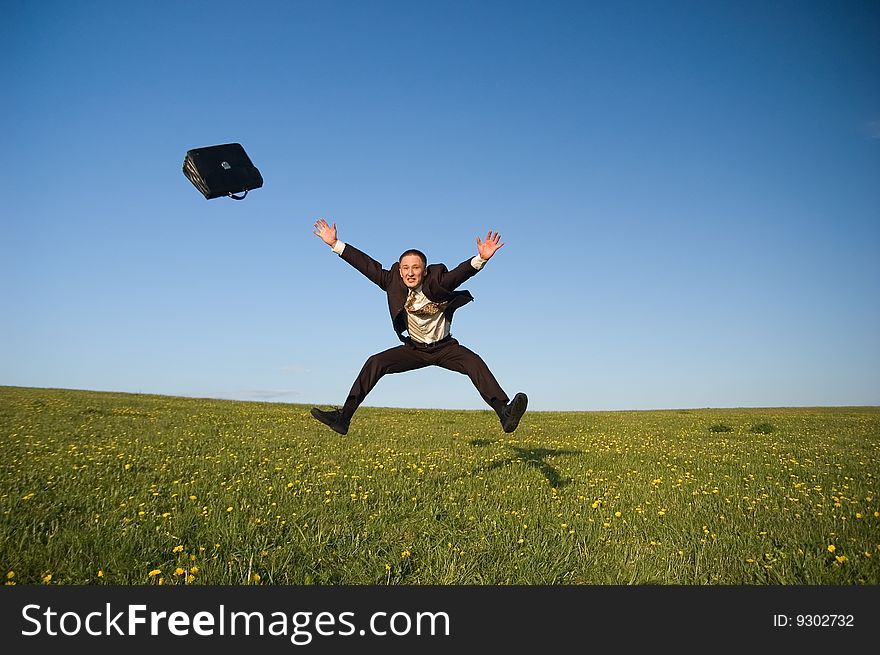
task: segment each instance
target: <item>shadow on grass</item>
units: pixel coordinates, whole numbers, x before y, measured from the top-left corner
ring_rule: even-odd
[[[553,488],[560,488],[570,483],[571,479],[561,477],[559,472],[546,460],[551,457],[581,455],[583,451],[573,450],[557,450],[542,448],[533,448],[511,447],[514,456],[494,462],[489,467],[483,467],[472,472],[472,474],[490,471],[505,467],[517,462],[521,462],[531,468],[537,469]],[[469,443],[474,446],[483,447],[492,444],[494,440],[482,439],[473,439]]]

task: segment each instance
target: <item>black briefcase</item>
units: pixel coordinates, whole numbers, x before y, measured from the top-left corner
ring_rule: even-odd
[[[263,184],[263,179],[259,171],[253,164],[243,147],[238,143],[231,143],[188,150],[183,163],[183,173],[202,194],[208,199],[227,196],[237,200],[243,199],[249,190],[260,188]]]

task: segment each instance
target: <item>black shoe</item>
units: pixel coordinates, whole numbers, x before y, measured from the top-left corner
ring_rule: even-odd
[[[517,393],[514,397],[502,410],[500,416],[502,428],[507,433],[511,433],[515,431],[522,417],[526,410],[528,401],[526,394],[522,393]]]
[[[324,411],[317,408],[311,408],[311,415],[319,421],[330,427],[339,434],[346,435],[349,429],[350,419],[344,417],[341,409],[336,409],[329,411]]]

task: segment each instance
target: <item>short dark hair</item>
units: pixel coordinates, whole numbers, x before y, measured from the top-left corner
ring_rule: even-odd
[[[399,258],[398,262],[401,263],[403,258],[409,255],[415,255],[421,258],[423,265],[423,267],[427,268],[427,259],[425,254],[419,250],[415,249],[409,249],[402,253]]]

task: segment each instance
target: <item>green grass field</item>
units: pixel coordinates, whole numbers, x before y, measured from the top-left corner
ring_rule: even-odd
[[[222,584],[442,584],[608,584],[839,585],[880,583],[880,408],[719,409],[622,412],[529,412],[515,433],[504,434],[492,412],[361,408],[344,438],[309,417],[308,406],[76,391],[0,387],[0,565],[7,584]]]

